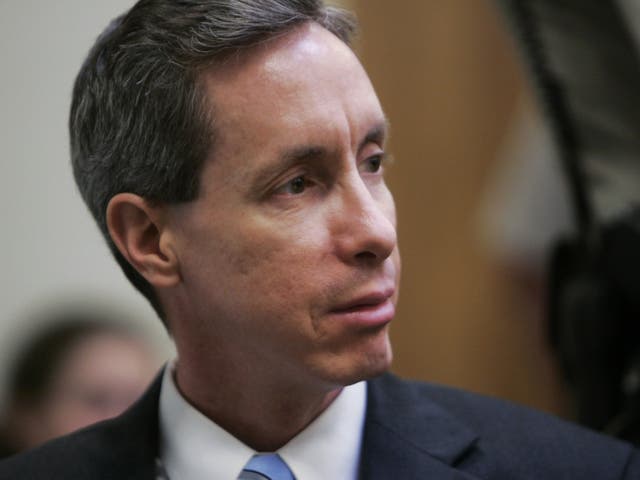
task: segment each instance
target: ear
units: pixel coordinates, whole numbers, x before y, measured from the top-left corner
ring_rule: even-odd
[[[180,280],[178,259],[174,253],[170,242],[164,228],[164,212],[163,207],[154,205],[138,195],[127,193],[122,193],[114,196],[108,203],[106,221],[111,238],[120,252],[135,269],[154,287],[168,287],[176,285]]]

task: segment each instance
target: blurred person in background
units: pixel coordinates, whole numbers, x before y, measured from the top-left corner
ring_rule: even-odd
[[[38,445],[46,441],[119,414],[134,402],[149,384],[159,365],[151,348],[136,331],[114,322],[105,312],[66,310],[47,320],[47,325],[30,335],[9,369],[6,390],[6,407],[0,418],[0,458]]]

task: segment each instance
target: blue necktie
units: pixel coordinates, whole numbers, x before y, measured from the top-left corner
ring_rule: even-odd
[[[291,471],[281,457],[274,452],[269,454],[255,454],[246,465],[237,480],[296,480]]]

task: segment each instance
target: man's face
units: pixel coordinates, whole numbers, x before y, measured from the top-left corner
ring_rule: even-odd
[[[265,375],[295,375],[297,379],[335,385],[350,383],[383,372],[392,360],[387,328],[395,312],[400,265],[396,239],[394,202],[382,176],[384,168],[385,116],[366,74],[349,48],[323,28],[311,23],[262,46],[203,78],[215,109],[216,145],[202,172],[200,196],[193,202],[169,208],[170,241],[180,264],[180,317],[173,327],[180,356],[198,351],[230,366],[249,365],[253,371],[263,369]]]

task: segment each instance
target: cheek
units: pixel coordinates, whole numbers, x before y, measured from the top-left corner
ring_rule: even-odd
[[[300,236],[293,235],[285,238],[263,237],[262,241],[245,245],[232,253],[234,260],[231,266],[240,282],[248,284],[252,291],[261,292],[270,303],[277,302],[293,304],[296,300],[296,295],[305,296],[314,283],[313,279],[319,272],[325,259],[323,246],[319,243],[312,242]]]
[[[327,288],[326,259],[319,253],[323,247],[299,236],[286,237],[255,231],[241,242],[225,241],[218,253],[224,257],[225,278],[220,279],[225,288],[209,297],[209,309],[200,313],[210,319],[213,312],[216,324],[226,323],[220,330],[229,338],[239,333],[245,341],[250,342],[258,339],[266,345],[278,345],[277,350],[282,349],[283,343],[289,350],[295,345],[307,344],[300,339],[316,335],[317,326],[313,320],[325,301]]]
[[[263,222],[255,222],[253,224],[227,230],[214,241],[209,241],[210,236],[201,238],[197,245],[190,246],[190,252],[195,252],[189,260],[189,270],[199,277],[198,283],[206,289],[217,288],[223,299],[240,301],[252,304],[263,302],[270,305],[281,303],[291,304],[297,300],[291,298],[293,293],[297,292],[304,295],[307,289],[313,285],[312,278],[326,262],[326,239],[314,228],[295,228],[285,225],[268,225]]]

